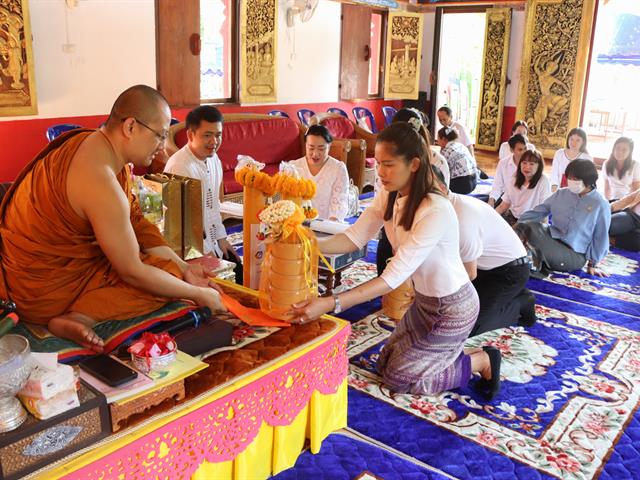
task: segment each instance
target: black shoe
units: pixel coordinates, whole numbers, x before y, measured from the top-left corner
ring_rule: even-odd
[[[479,380],[473,387],[476,391],[482,395],[487,401],[491,401],[499,392],[501,384],[500,376],[501,358],[501,353],[497,348],[484,346],[483,349],[487,354],[489,356],[492,378],[488,380],[484,379]]]
[[[484,179],[483,180],[490,178],[489,177],[483,170],[479,170],[480,174],[479,172],[480,179]]]
[[[531,291],[526,288],[516,297],[520,304],[520,316],[518,322],[518,326],[531,327],[536,323],[537,319],[535,312],[535,297]]]

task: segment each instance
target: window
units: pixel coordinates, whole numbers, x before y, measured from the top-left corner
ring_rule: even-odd
[[[203,102],[216,102],[233,101],[235,96],[233,89],[235,74],[235,44],[234,39],[235,27],[235,4],[234,0],[200,0],[201,40],[200,67],[200,96]]]
[[[382,73],[384,69],[381,66],[384,60],[382,56],[384,49],[384,41],[386,29],[386,15],[382,12],[373,12],[371,16],[371,34],[370,41],[371,57],[369,61],[369,69],[368,92],[369,96],[376,97],[381,97]]]

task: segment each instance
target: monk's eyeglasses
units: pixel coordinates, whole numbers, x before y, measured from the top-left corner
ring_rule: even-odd
[[[165,142],[169,136],[169,132],[168,131],[164,131],[160,133],[143,122],[138,119],[134,117],[134,120],[139,124],[151,131],[151,132],[155,134],[156,137],[159,142]]]

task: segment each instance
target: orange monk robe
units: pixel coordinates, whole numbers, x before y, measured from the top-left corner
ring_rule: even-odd
[[[81,144],[92,131],[75,130],[55,140],[28,165],[22,171],[0,206],[0,278],[0,298],[11,298],[17,305],[21,319],[46,325],[51,318],[70,312],[78,312],[98,321],[130,318],[156,310],[171,300],[144,292],[124,282],[113,268],[98,244],[90,223],[77,215],[67,200],[66,189],[67,174],[73,157]],[[174,262],[143,253],[143,249],[167,245],[156,227],[144,219],[136,199],[132,194],[129,168],[125,167],[117,177],[130,201],[131,222],[141,249],[140,257],[144,263],[161,268],[181,279],[180,269]]]

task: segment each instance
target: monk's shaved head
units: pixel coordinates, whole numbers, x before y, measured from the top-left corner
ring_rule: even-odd
[[[162,94],[153,88],[146,85],[136,85],[129,88],[120,94],[116,100],[111,110],[107,125],[109,128],[124,119],[132,117],[147,122],[152,122],[163,116],[168,111],[170,117],[170,109],[168,103]]]

